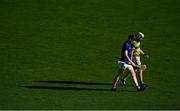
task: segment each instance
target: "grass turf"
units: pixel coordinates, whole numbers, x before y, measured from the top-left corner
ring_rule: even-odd
[[[135,0],[57,0],[1,0],[0,3],[0,57],[0,70],[1,74],[0,81],[1,81],[0,88],[0,109],[180,109],[180,98],[179,94],[180,88],[179,77],[180,77],[178,68],[180,63],[178,46],[180,42],[178,35],[180,35],[179,26],[179,10],[179,0],[145,0],[141,1]],[[145,40],[142,44],[143,49],[149,52],[151,59],[145,62],[148,66],[148,70],[144,73],[145,81],[149,86],[146,91],[138,93],[135,89],[130,78],[126,87],[119,86],[117,92],[110,91],[112,81],[118,66],[114,57],[120,54],[120,49],[122,44],[126,39],[129,33],[134,33],[141,30],[145,35]]]

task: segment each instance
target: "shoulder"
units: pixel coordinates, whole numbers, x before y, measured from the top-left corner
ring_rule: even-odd
[[[135,45],[135,47],[140,47],[140,42],[137,42]]]
[[[127,40],[124,44],[123,49],[126,50],[130,50],[131,49],[131,45]]]
[[[124,44],[124,46],[131,46],[130,42],[128,41],[127,40]]]

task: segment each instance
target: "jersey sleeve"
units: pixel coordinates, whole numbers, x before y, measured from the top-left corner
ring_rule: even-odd
[[[124,51],[128,51],[130,47],[128,44],[125,44],[123,51],[124,49]]]

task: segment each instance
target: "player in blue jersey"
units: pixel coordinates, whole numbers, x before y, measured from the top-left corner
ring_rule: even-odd
[[[124,43],[122,48],[121,57],[118,62],[119,66],[118,72],[117,73],[114,79],[112,89],[114,92],[116,89],[116,87],[119,80],[124,72],[127,71],[132,75],[132,77],[137,89],[137,91],[141,91],[145,89],[139,85],[137,79],[136,74],[133,67],[137,67],[136,65],[131,59],[132,44],[135,42],[136,42],[136,38],[135,35],[129,35],[128,40]]]

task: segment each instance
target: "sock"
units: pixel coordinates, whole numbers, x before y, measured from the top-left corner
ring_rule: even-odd
[[[112,88],[116,88],[117,87],[113,85]]]
[[[140,90],[140,86],[136,86],[138,90],[139,88]]]

